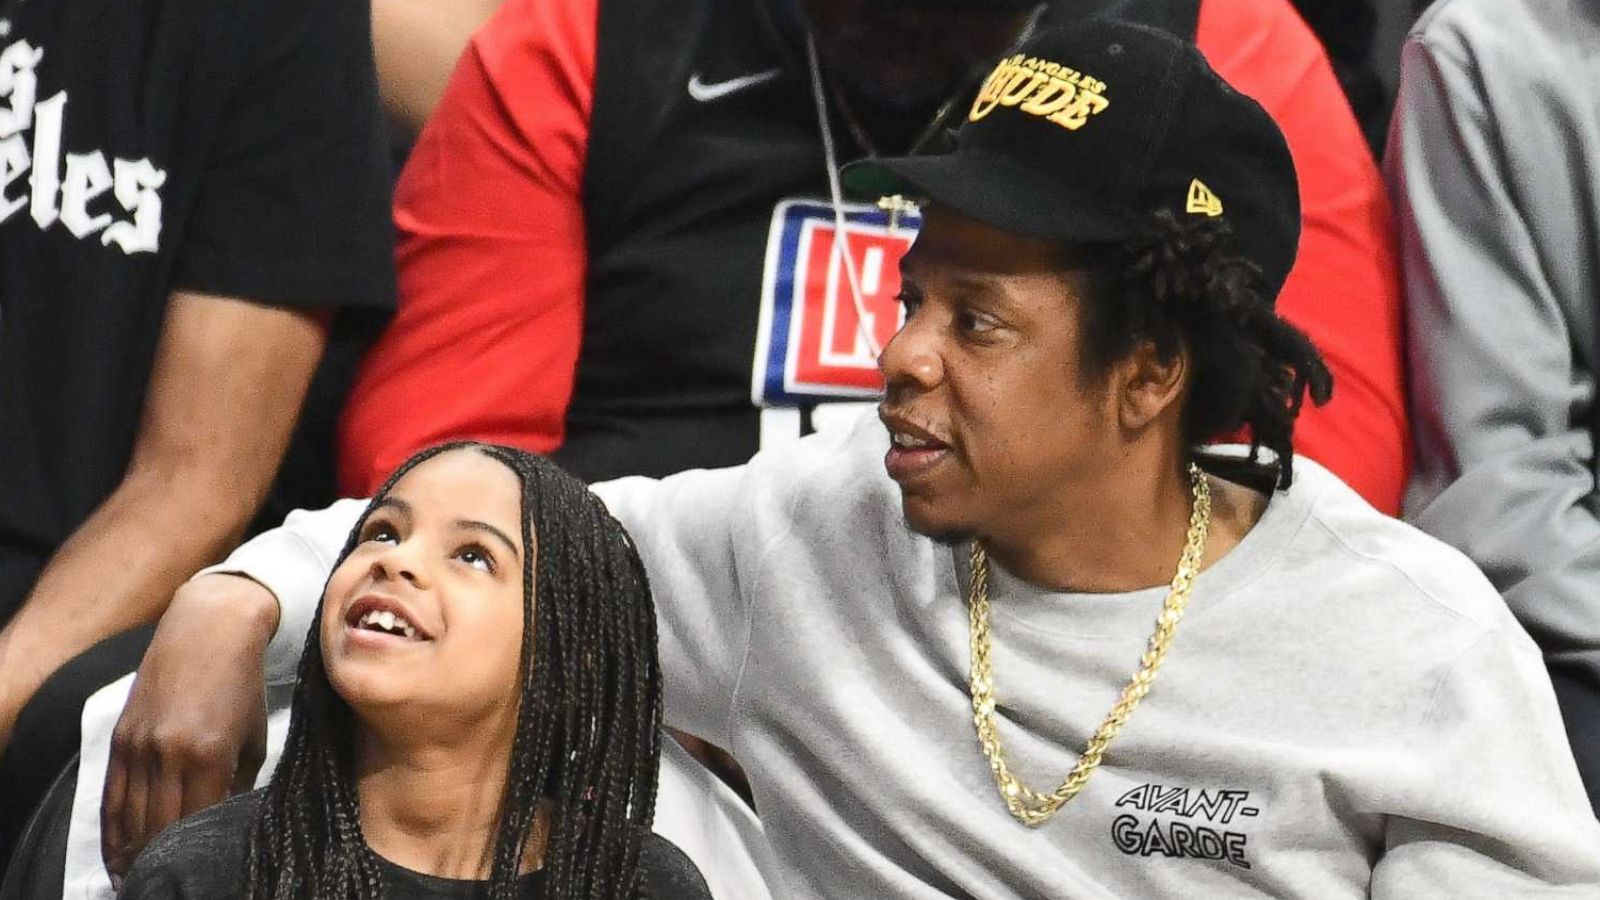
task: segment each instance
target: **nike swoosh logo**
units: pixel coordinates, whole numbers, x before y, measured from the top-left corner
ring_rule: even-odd
[[[698,73],[693,74],[688,81],[687,89],[691,98],[699,102],[711,102],[735,93],[767,82],[778,77],[781,73],[781,68],[774,68],[724,81],[709,84],[702,81]]]

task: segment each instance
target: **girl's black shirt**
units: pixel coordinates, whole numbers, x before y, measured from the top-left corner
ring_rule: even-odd
[[[260,790],[233,799],[179,821],[161,833],[136,860],[118,900],[231,900],[244,897],[248,840],[261,794]],[[654,900],[687,900],[711,897],[699,870],[679,848],[657,835],[649,833],[643,843],[640,860],[643,895]],[[378,857],[387,900],[430,900],[487,898],[488,882],[442,878],[413,871]],[[519,896],[533,900],[543,896],[544,874],[541,870],[519,878]]]

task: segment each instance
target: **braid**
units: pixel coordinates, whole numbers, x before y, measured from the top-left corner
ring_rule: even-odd
[[[409,470],[441,453],[468,448],[504,463],[522,484],[524,626],[517,684],[521,694],[500,818],[490,859],[489,895],[492,900],[516,900],[521,862],[541,806],[548,806],[550,823],[544,852],[545,897],[555,900],[636,897],[639,893],[638,853],[653,816],[660,750],[661,696],[654,609],[643,565],[626,533],[584,485],[545,459],[508,447],[460,441],[424,450],[403,464],[373,497],[381,500]],[[321,658],[320,604],[301,660],[285,750],[252,828],[246,874],[248,900],[379,900],[384,892],[378,862],[362,836],[353,773],[353,715],[331,686]],[[372,507],[367,508],[340,554],[340,562],[352,552]]]
[[[1191,388],[1181,423],[1186,444],[1195,447],[1244,429],[1250,437],[1249,464],[1257,466],[1262,447],[1275,457],[1275,485],[1286,489],[1293,481],[1293,429],[1307,393],[1316,405],[1326,404],[1332,393],[1332,376],[1307,335],[1276,315],[1272,293],[1258,266],[1234,253],[1231,228],[1225,220],[1180,220],[1162,210],[1146,235],[1120,245],[1076,249],[1075,263],[1089,267],[1092,286],[1082,351],[1088,368],[1102,371],[1144,340],[1152,341],[1159,356],[1169,360],[1187,347],[1192,373]]]

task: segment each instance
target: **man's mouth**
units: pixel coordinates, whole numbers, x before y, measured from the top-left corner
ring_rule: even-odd
[[[890,434],[891,446],[885,458],[885,465],[889,476],[899,483],[927,474],[950,456],[950,445],[937,437],[930,431],[898,416],[885,414],[882,418]]]

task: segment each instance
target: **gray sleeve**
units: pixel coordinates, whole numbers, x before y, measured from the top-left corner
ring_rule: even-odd
[[[1571,752],[1561,737],[1560,715],[1537,649],[1513,623],[1481,635],[1443,669],[1430,694],[1427,711],[1415,724],[1412,754],[1395,760],[1385,803],[1384,847],[1371,875],[1371,900],[1500,900],[1504,898],[1594,898],[1600,895],[1600,825],[1587,804]]]
[[[243,575],[262,584],[277,597],[280,610],[279,624],[266,651],[266,684],[291,684],[296,679],[300,657],[327,581],[347,539],[367,507],[368,500],[343,499],[320,511],[294,510],[282,526],[262,533],[239,547],[222,563],[206,568],[195,576],[218,573]]]
[[[1482,568],[1541,647],[1557,683],[1579,685],[1589,704],[1600,681],[1600,516],[1590,424],[1594,400],[1595,305],[1593,256],[1600,245],[1593,223],[1595,187],[1590,171],[1600,147],[1584,71],[1559,71],[1584,62],[1562,59],[1555,44],[1539,44],[1530,21],[1509,34],[1504,22],[1473,23],[1465,18],[1470,3],[1435,7],[1455,17],[1428,20],[1403,51],[1402,85],[1387,162],[1400,216],[1405,271],[1410,387],[1418,459],[1406,514],[1420,527],[1462,550]],[[1600,759],[1600,723],[1568,711],[1568,725],[1580,758]]]
[[[753,538],[754,527],[746,514],[755,501],[748,466],[729,469],[686,472],[660,480],[633,477],[593,486],[595,491],[632,536],[648,575],[656,609],[666,724],[731,750],[733,706],[751,636],[752,613],[748,581],[759,564],[747,554],[746,539]]]
[[[631,534],[647,571],[657,612],[666,724],[692,733],[734,752],[738,700],[763,597],[762,573],[772,551],[794,540],[794,505],[799,491],[814,487],[814,475],[824,468],[841,465],[846,447],[857,431],[814,435],[789,446],[761,451],[745,465],[725,469],[686,471],[661,480],[632,477],[594,485],[593,490]]]

